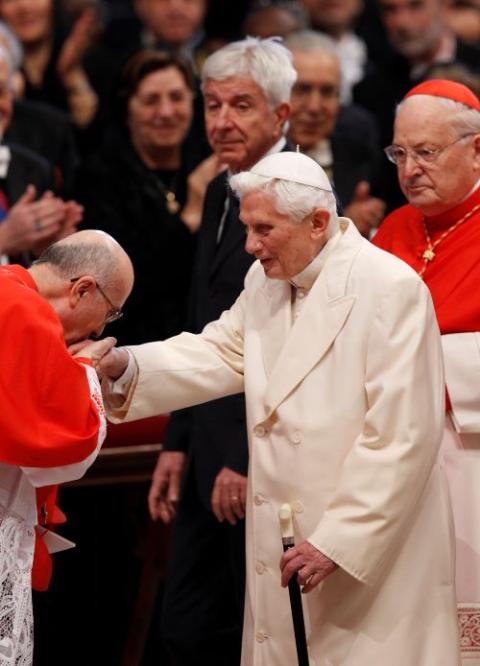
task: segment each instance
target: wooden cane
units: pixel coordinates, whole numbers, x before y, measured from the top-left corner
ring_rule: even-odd
[[[298,662],[298,666],[309,666],[309,658],[308,654],[303,610],[300,589],[296,575],[290,578],[288,585],[293,624],[295,639]],[[292,516],[292,510],[290,504],[283,504],[279,511],[279,516],[283,548],[285,552],[294,546],[294,536]]]

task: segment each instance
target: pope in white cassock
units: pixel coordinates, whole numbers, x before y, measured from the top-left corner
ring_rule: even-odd
[[[250,461],[247,512],[247,584],[242,666],[292,666],[297,662],[287,582],[295,574],[301,584],[311,666],[456,666],[459,662],[454,585],[453,529],[447,488],[436,458],[442,432],[445,399],[440,339],[428,289],[407,265],[363,240],[350,220],[337,217],[331,186],[323,170],[311,159],[298,153],[281,153],[264,158],[249,171],[231,177],[231,185],[241,198],[240,216],[246,231],[246,249],[258,259],[247,275],[245,289],[231,309],[197,335],[184,333],[169,340],[113,351],[104,361],[104,372],[111,378],[105,393],[112,421],[137,419],[245,391],[250,439]],[[286,502],[294,509],[295,547],[283,555],[277,511]]]

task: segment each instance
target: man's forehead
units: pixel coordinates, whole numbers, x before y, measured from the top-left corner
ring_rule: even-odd
[[[221,80],[207,79],[204,86],[204,92],[206,96],[224,96],[233,97],[248,96],[266,100],[265,93],[254,80],[246,76],[234,76]]]
[[[297,72],[297,82],[308,81],[327,81],[336,83],[340,83],[340,66],[336,55],[318,51],[309,53],[293,52],[294,66]]]

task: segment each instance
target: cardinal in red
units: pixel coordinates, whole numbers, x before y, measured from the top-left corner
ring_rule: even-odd
[[[128,257],[113,239],[99,232],[85,231],[71,236],[50,247],[29,270],[15,265],[0,267],[0,391],[2,406],[0,417],[0,660],[1,666],[30,665],[33,659],[31,590],[32,564],[36,532],[44,532],[37,520],[36,494],[45,513],[45,525],[62,521],[62,515],[55,508],[55,491],[48,486],[81,477],[94,460],[104,438],[106,428],[100,386],[94,366],[116,341],[112,337],[93,342],[88,338],[100,336],[106,323],[118,314],[132,287],[133,275]],[[39,566],[35,587],[45,586],[48,578],[48,555],[43,545],[38,553],[47,559],[47,566]],[[75,355],[66,346],[75,343]],[[101,285],[111,287],[108,294]]]
[[[373,239],[375,244],[405,260],[424,280],[431,292],[442,337],[447,395],[447,415],[442,451],[453,503],[457,546],[456,579],[462,658],[468,666],[480,666],[480,501],[480,135],[480,102],[474,93],[461,84],[444,80],[431,80],[418,85],[409,92],[397,110],[393,144],[385,149],[389,159],[396,164],[400,185],[409,203],[388,216]]]

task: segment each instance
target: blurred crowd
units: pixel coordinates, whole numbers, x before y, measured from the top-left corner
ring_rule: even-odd
[[[0,0],[0,263],[19,263],[28,266],[48,245],[78,229],[103,229],[116,238],[130,255],[136,272],[135,288],[125,307],[125,316],[108,330],[122,344],[138,344],[175,335],[186,327],[197,240],[208,184],[232,163],[217,144],[216,130],[207,124],[215,110],[208,106],[206,129],[201,81],[205,59],[228,43],[246,37],[281,37],[292,56],[297,79],[292,88],[290,119],[283,126],[287,141],[319,162],[334,183],[338,205],[366,238],[371,238],[387,213],[404,203],[394,167],[381,150],[391,142],[395,107],[412,86],[427,79],[441,78],[461,82],[480,95],[480,6],[476,0],[241,0],[71,0]],[[123,512],[110,497],[100,496],[110,514]]]

